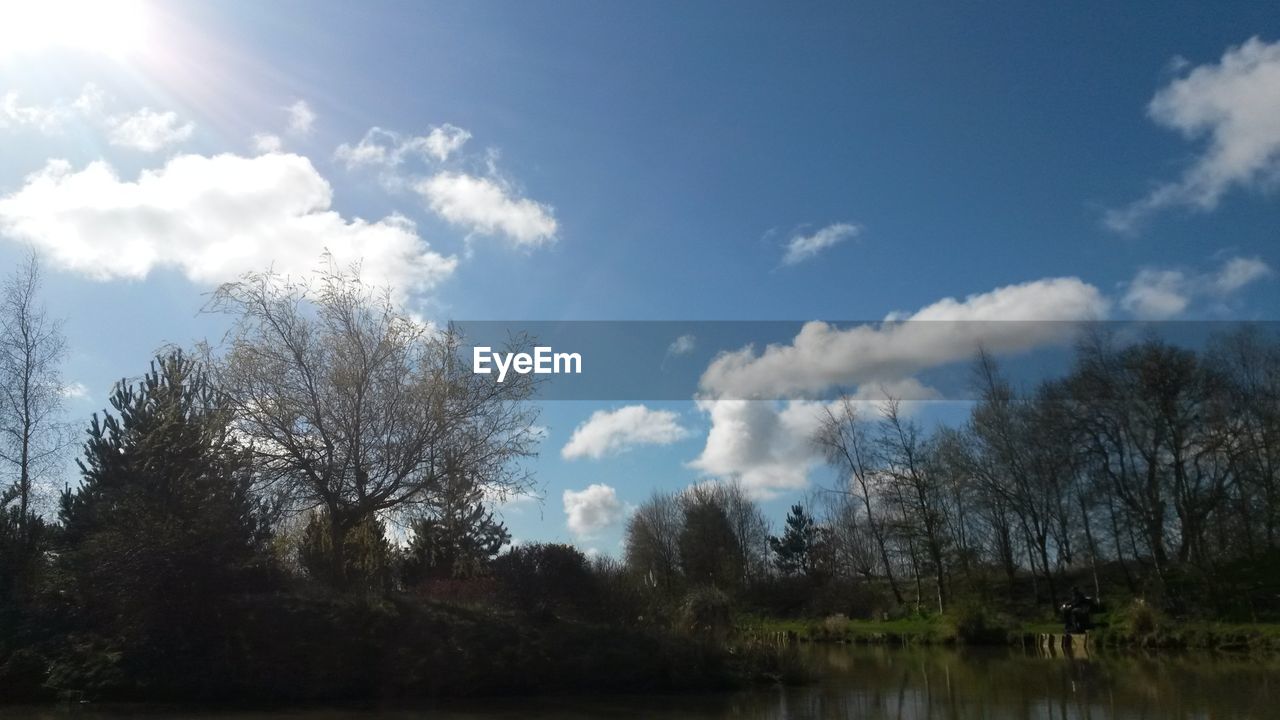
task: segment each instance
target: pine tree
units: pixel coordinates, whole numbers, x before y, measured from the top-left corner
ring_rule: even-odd
[[[61,508],[62,533],[59,560],[82,629],[113,641],[155,674],[155,681],[198,682],[201,672],[185,678],[180,666],[197,661],[212,639],[203,633],[224,607],[221,598],[262,587],[266,568],[267,516],[251,494],[253,475],[246,450],[230,435],[228,411],[195,362],[176,351],[158,358],[137,387],[121,381],[110,400],[114,413],[94,414],[80,467],[83,477],[80,488],[63,493]]]
[[[802,505],[797,504],[792,506],[786,520],[786,526],[782,537],[770,537],[770,545],[775,555],[775,564],[779,571],[787,575],[808,574],[812,568],[811,555],[817,545],[819,534],[813,517],[807,513]]]
[[[483,573],[489,563],[510,540],[508,529],[485,507],[482,484],[460,468],[448,474],[444,487],[434,494],[424,513],[410,522],[413,536],[405,555],[404,574],[406,583],[412,585],[427,579],[472,577]]]

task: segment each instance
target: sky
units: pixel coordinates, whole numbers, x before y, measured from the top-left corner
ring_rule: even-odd
[[[942,340],[884,327],[799,323],[868,320],[1277,320],[1280,231],[1280,10],[1268,3],[804,3],[384,2],[0,2],[0,268],[9,268],[32,246],[43,261],[49,310],[67,323],[68,419],[82,422],[105,405],[112,382],[140,374],[157,347],[219,337],[226,320],[199,313],[211,288],[248,270],[309,271],[326,248],[343,261],[361,260],[367,278],[391,286],[405,309],[433,321],[795,321],[796,335],[773,346],[714,346],[694,331],[659,339],[663,366],[683,366],[692,379],[686,398],[554,400],[543,404],[537,474],[541,498],[509,502],[501,511],[518,541],[552,540],[617,555],[626,514],[655,490],[738,478],[778,520],[788,505],[831,480],[806,443],[818,406],[789,394],[848,386],[940,399],[916,372],[963,362],[970,340],[1009,353],[1028,352],[1062,338],[982,329]]]

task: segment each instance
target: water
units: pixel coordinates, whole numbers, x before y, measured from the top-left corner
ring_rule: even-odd
[[[803,687],[759,689],[740,693],[650,697],[604,696],[473,700],[439,703],[410,710],[308,710],[262,713],[201,713],[152,710],[145,714],[153,720],[200,717],[209,720],[409,720],[421,718],[448,720],[512,720],[523,718],[568,720],[642,718],[705,720],[716,718],[745,718],[758,720],[852,718],[909,720],[938,719],[1034,720],[1197,718],[1280,718],[1280,660],[1221,655],[1112,653],[1083,659],[1047,658],[1014,649],[877,648],[826,645],[801,648],[819,674],[815,683]],[[22,720],[117,720],[123,713],[81,709],[75,712],[54,709],[20,710],[0,710],[0,717]]]

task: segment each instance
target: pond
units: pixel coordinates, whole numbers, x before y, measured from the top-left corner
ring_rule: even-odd
[[[1280,718],[1280,660],[1228,655],[1112,653],[1083,658],[1046,657],[1018,649],[897,648],[815,644],[800,649],[818,674],[814,683],[801,687],[765,688],[735,693],[670,696],[591,696],[485,699],[434,703],[419,708],[372,711],[349,709],[219,713],[149,711],[143,714],[154,720],[201,717],[213,720],[352,720],[434,718],[449,720],[636,718],[688,719],[743,718],[764,720],[849,718],[921,720],[926,718],[1004,720],[1207,718]],[[15,720],[112,719],[139,713],[107,712],[90,709],[9,709],[0,715]]]

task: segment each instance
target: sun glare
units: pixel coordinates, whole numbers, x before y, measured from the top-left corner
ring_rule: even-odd
[[[127,55],[140,49],[147,35],[148,15],[142,0],[0,0],[0,56],[53,49],[67,49],[100,53],[115,57]]]

